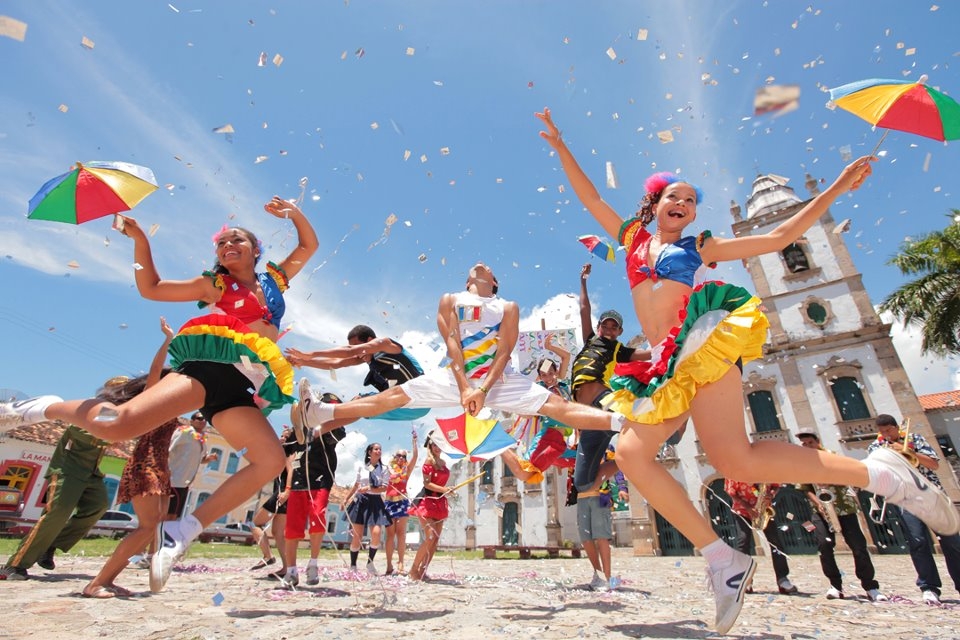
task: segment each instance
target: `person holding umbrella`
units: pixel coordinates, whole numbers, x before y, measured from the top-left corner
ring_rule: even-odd
[[[134,240],[135,284],[145,299],[169,302],[198,301],[201,308],[212,304],[217,310],[188,321],[173,339],[169,349],[173,372],[123,406],[99,399],[64,401],[56,396],[44,396],[15,403],[0,404],[0,426],[2,430],[55,418],[79,426],[95,436],[112,442],[136,438],[171,419],[199,408],[235,450],[244,451],[248,464],[227,479],[202,505],[184,519],[162,522],[158,532],[161,544],[152,560],[150,573],[151,591],[161,591],[169,576],[173,564],[205,527],[245,501],[279,473],[285,462],[283,450],[264,414],[292,402],[293,372],[276,343],[285,306],[283,296],[290,279],[299,273],[318,247],[317,235],[298,205],[275,197],[263,206],[268,215],[292,221],[297,233],[297,246],[278,264],[268,263],[262,273],[255,270],[263,249],[254,234],[245,228],[224,226],[214,237],[216,263],[213,269],[189,280],[163,280],[155,267],[148,236],[132,217],[117,216],[122,223],[122,233]]]
[[[576,161],[547,109],[536,115],[547,128],[539,134],[558,155],[568,180],[582,203],[601,226],[627,248],[627,274],[637,317],[654,353],[651,361],[619,364],[608,406],[643,425],[621,434],[616,456],[619,467],[657,511],[670,522],[704,555],[716,604],[715,630],[724,634],[733,626],[742,607],[744,593],[757,566],[751,558],[724,543],[681,486],[656,459],[662,443],[692,416],[704,451],[720,474],[749,482],[808,482],[859,486],[905,506],[942,533],[956,533],[960,527],[960,517],[945,494],[917,474],[900,456],[881,449],[862,461],[780,442],[749,440],[745,429],[741,365],[762,355],[768,324],[760,300],[739,286],[706,279],[706,271],[720,261],[734,261],[779,251],[805,233],[839,196],[859,188],[872,172],[873,156],[862,157],[849,164],[829,187],[768,234],[716,239],[708,230],[696,235],[684,235],[695,220],[702,194],[696,186],[672,173],[658,173],[647,179],[638,214],[625,220],[603,198]],[[652,234],[646,227],[655,220],[657,226]]]

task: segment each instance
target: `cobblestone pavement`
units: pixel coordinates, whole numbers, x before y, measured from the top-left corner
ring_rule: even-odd
[[[591,572],[586,559],[461,560],[441,555],[435,559],[429,583],[411,583],[402,577],[351,576],[336,560],[321,560],[320,584],[306,587],[302,568],[300,588],[295,591],[280,590],[278,581],[265,579],[266,571],[253,572],[250,560],[188,561],[176,570],[163,594],[147,594],[147,571],[129,568],[117,583],[143,594],[131,599],[98,600],[79,598],[79,591],[103,563],[100,558],[59,555],[57,570],[49,572],[33,567],[30,580],[0,582],[6,612],[0,638],[120,638],[124,639],[183,638],[373,638],[710,638],[714,612],[712,596],[707,592],[702,558],[637,558],[618,548],[613,566],[623,583],[616,592],[589,591]],[[945,589],[942,607],[925,606],[914,583],[915,575],[908,556],[874,556],[880,583],[891,602],[870,603],[854,578],[849,581],[846,600],[826,600],[826,584],[815,556],[791,557],[791,578],[802,593],[791,596],[779,595],[768,558],[760,558],[753,596],[749,596],[732,636],[771,639],[816,638],[960,638],[960,600],[954,588]],[[852,557],[840,555],[838,561],[852,579]],[[937,557],[940,570],[950,584],[941,558]]]

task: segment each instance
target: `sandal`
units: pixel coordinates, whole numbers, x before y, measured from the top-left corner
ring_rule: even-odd
[[[98,585],[91,592],[84,588],[80,595],[85,598],[106,599],[117,597],[115,593],[107,587]]]
[[[126,598],[136,597],[136,593],[127,589],[117,585],[112,584],[104,587],[111,592],[117,597]]]

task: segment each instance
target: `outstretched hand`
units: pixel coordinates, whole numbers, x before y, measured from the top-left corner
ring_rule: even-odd
[[[295,203],[283,199],[278,196],[274,196],[271,200],[264,205],[264,210],[277,218],[288,219],[294,215],[303,213]]]
[[[294,348],[287,348],[284,353],[285,357],[290,364],[296,367],[300,367],[308,360],[308,356],[304,353]]]
[[[844,169],[833,184],[845,192],[857,190],[872,173],[872,162],[878,159],[873,156],[864,156],[859,158],[844,168]]]
[[[540,136],[546,140],[554,149],[559,149],[562,144],[562,134],[553,122],[550,109],[545,107],[542,113],[539,112],[534,115],[543,122],[547,130],[540,132]]]
[[[160,316],[160,326],[161,330],[168,339],[172,339],[174,335],[174,331],[172,329],[167,323],[164,317]]]
[[[116,214],[118,218],[122,220],[122,225],[118,230],[121,234],[134,239],[137,237],[145,237],[145,233],[134,218],[117,214]]]
[[[587,263],[582,266],[580,274],[581,280],[585,280],[590,276],[592,269],[592,265],[589,263]]]

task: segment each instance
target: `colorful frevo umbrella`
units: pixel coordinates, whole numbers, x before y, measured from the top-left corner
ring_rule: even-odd
[[[927,76],[923,75],[917,83],[899,80],[872,79],[851,83],[830,90],[830,99],[833,104],[858,116],[877,127],[913,133],[941,141],[960,139],[960,105],[952,98],[925,84]]]
[[[613,246],[610,242],[606,241],[595,235],[584,235],[578,237],[578,241],[582,244],[594,255],[599,257],[605,261],[610,262],[615,262],[615,251]]]
[[[458,460],[466,457],[471,461],[482,461],[491,459],[516,445],[516,441],[507,434],[497,420],[482,420],[465,413],[453,418],[437,418],[438,428],[429,433],[431,439],[451,459]]]
[[[153,172],[148,168],[124,162],[91,161],[85,164],[77,163],[72,170],[47,182],[30,200],[28,218],[78,224],[101,217],[132,209],[148,195],[158,188]]]

